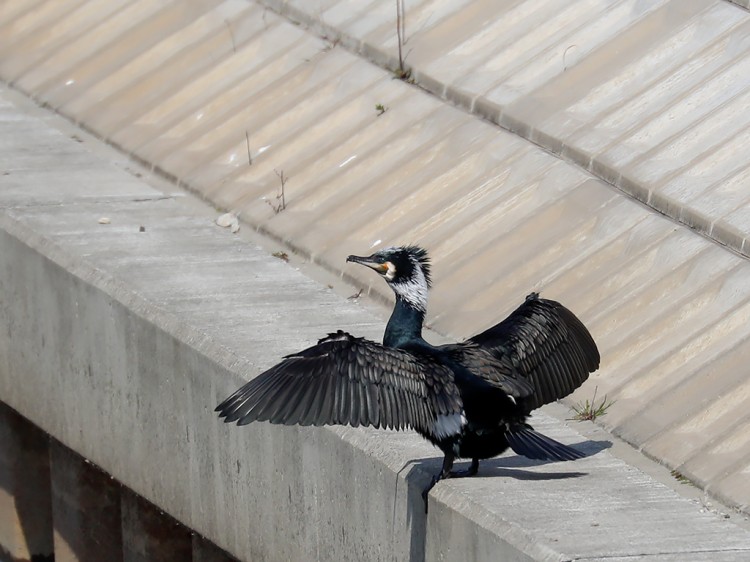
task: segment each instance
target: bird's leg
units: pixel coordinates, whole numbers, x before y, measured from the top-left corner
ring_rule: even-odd
[[[429,493],[436,483],[443,479],[451,477],[452,473],[451,469],[455,458],[453,454],[447,453],[445,455],[441,472],[433,477],[431,482],[424,490],[422,494],[425,504],[425,513],[427,513],[428,506],[427,502]]]
[[[472,458],[471,464],[469,468],[464,470],[452,471],[450,472],[448,477],[454,478],[467,477],[473,476],[477,474],[479,466],[479,458]]]

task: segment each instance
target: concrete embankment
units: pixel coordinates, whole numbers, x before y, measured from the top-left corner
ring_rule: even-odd
[[[413,434],[346,428],[290,428],[256,424],[241,429],[218,422],[212,407],[242,382],[333,329],[379,338],[385,311],[376,314],[295,270],[293,266],[214,224],[216,213],[181,193],[156,190],[127,161],[3,90],[0,114],[0,400],[56,440],[102,468],[116,480],[228,552],[244,560],[624,560],[738,560],[750,555],[750,534],[654,480],[603,449],[607,443],[583,437],[573,428],[542,412],[534,423],[553,438],[575,444],[592,456],[571,464],[538,464],[509,455],[485,463],[478,478],[443,482],[432,491],[429,515],[424,514],[420,490],[440,464],[439,454]],[[2,507],[20,516],[13,500]],[[3,546],[12,553],[21,551],[19,544]],[[133,515],[132,501],[119,508]],[[64,524],[50,516],[54,530]],[[6,497],[22,497],[5,488]]]
[[[570,397],[569,403],[606,397],[613,405],[597,423],[714,497],[747,514],[750,503],[747,358],[750,354],[750,173],[746,148],[750,139],[750,46],[747,42],[750,12],[724,0],[566,0],[498,2],[426,0],[407,6],[400,19],[394,3],[287,0],[166,0],[160,1],[16,0],[0,4],[0,79],[219,208],[239,212],[244,223],[283,243],[283,247],[385,299],[388,288],[368,272],[342,268],[347,254],[381,244],[418,243],[430,248],[436,281],[426,322],[441,333],[461,340],[493,324],[533,289],[563,302],[583,318],[602,350],[602,367]],[[398,29],[409,72],[398,73]]]

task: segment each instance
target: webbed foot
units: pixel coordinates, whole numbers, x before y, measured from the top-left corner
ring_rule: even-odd
[[[478,471],[479,463],[479,459],[473,459],[469,468],[462,470],[451,471],[447,477],[454,478],[468,477],[476,475]]]

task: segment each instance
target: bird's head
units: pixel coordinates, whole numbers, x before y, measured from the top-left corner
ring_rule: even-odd
[[[430,261],[426,250],[416,246],[388,247],[366,257],[350,255],[346,261],[361,264],[371,268],[378,273],[386,280],[397,296],[422,311],[426,311],[427,294],[431,285],[430,274]]]

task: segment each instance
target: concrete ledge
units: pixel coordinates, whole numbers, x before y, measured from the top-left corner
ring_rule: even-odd
[[[342,328],[364,336],[380,337],[383,320],[308,278],[289,265],[213,224],[214,213],[186,197],[157,191],[69,137],[6,103],[0,105],[1,136],[13,139],[2,155],[2,167],[17,188],[0,194],[0,399],[183,523],[241,559],[474,560],[548,560],[642,558],[657,560],[735,560],[750,553],[750,533],[708,512],[601,449],[607,444],[589,440],[547,415],[536,416],[535,425],[554,438],[575,444],[593,456],[573,464],[539,464],[508,455],[483,464],[478,478],[443,482],[431,493],[431,511],[426,518],[419,492],[440,465],[439,454],[414,434],[347,428],[289,428],[258,424],[241,429],[218,422],[212,407],[248,378],[333,329]],[[111,178],[98,196],[92,194],[105,176]],[[89,174],[98,180],[81,190]]]

